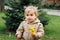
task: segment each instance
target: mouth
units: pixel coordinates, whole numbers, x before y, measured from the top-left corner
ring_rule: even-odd
[[[30,20],[32,19],[27,19]]]

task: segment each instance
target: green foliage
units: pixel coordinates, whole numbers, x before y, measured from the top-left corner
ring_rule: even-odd
[[[7,28],[9,31],[15,31],[21,22],[22,20],[23,22],[24,16],[23,14],[24,10],[23,5],[20,5],[23,3],[17,2],[13,0],[14,1],[10,1],[7,5],[13,9],[7,9],[5,13],[5,15],[8,17],[5,18],[6,22]]]
[[[41,8],[41,1],[43,0],[30,0],[30,4],[38,7],[39,8]]]
[[[15,11],[14,13],[13,11],[10,10],[7,10],[7,12],[5,14],[6,14],[7,18],[6,18],[6,25],[7,25],[7,28],[8,30],[12,31],[12,30],[15,31],[21,22],[21,21],[23,21],[24,18],[23,18],[23,13],[19,13]],[[11,13],[12,11],[13,13]],[[8,12],[8,13],[7,13]]]
[[[45,11],[41,10],[39,13],[39,16],[38,17],[45,28],[45,25],[47,25],[49,20],[48,16],[47,18],[47,13]]]
[[[39,6],[41,2],[41,0],[28,0],[30,1],[26,0],[18,0],[18,2],[14,0],[11,1],[7,4],[5,4],[13,9],[7,9],[5,13],[6,17],[5,19],[6,21],[7,29],[10,31],[16,31],[16,30],[19,25],[24,19],[24,6],[33,5],[38,7],[39,8],[41,7]],[[43,21],[42,18],[41,20]],[[44,15],[43,16],[44,18]]]
[[[55,4],[53,5],[44,5],[41,7],[51,9],[56,9],[60,10],[60,6],[56,6]]]

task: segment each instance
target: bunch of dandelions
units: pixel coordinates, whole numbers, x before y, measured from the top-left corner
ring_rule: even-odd
[[[35,36],[35,27],[33,26],[31,27],[29,28],[31,29],[29,29],[33,36],[34,34]]]

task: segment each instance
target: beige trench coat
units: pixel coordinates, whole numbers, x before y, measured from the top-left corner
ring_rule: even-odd
[[[26,20],[24,21],[19,26],[16,32],[16,36],[18,34],[22,35],[23,38],[24,38],[24,40],[38,40],[40,38],[44,36],[44,29],[42,23],[40,23],[40,20],[38,18],[34,21],[35,22],[29,23]],[[31,32],[29,30],[30,27],[34,26],[35,27],[35,30],[34,30],[36,34],[36,37],[32,37],[32,35]],[[23,35],[22,34],[23,34]]]

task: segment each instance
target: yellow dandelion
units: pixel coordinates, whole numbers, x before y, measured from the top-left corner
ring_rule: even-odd
[[[32,27],[29,28],[31,29],[29,29],[33,36],[34,34],[35,36],[35,30],[34,32],[35,28],[33,25]]]

